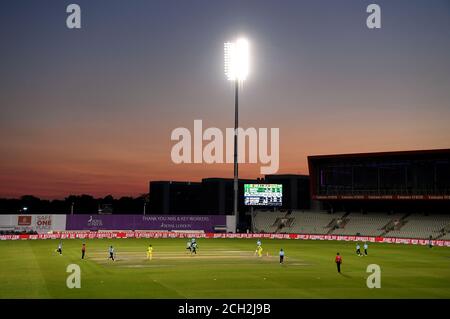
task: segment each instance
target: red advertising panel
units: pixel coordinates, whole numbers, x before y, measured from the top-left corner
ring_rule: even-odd
[[[22,216],[18,216],[18,226],[31,226],[32,220],[32,216],[24,216],[20,215]]]

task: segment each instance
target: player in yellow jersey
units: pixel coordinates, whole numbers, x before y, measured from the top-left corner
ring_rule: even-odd
[[[262,244],[260,240],[258,238],[257,245],[254,255],[255,257],[258,253],[259,249],[260,248]]]
[[[152,255],[153,249],[152,245],[149,245],[147,251],[147,259],[152,260]]]
[[[262,257],[262,254],[263,250],[262,246],[259,246],[257,249],[258,257]]]

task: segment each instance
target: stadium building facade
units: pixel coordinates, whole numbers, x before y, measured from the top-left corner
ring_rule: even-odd
[[[221,178],[206,178],[199,182],[154,181],[150,182],[150,214],[195,214],[218,215],[228,215],[232,214],[233,208],[233,179]],[[244,183],[258,183],[259,179],[239,179],[239,197],[243,198]],[[242,199],[239,202],[239,210],[244,211],[245,207]]]
[[[450,209],[450,149],[436,150],[388,152],[309,156],[308,160],[310,177],[311,199],[322,203],[323,208],[335,210],[371,210],[380,211],[391,210],[396,211],[401,210],[442,211]]]
[[[311,204],[310,189],[310,180],[308,175],[286,174],[279,174],[275,175],[265,175],[265,183],[272,184],[279,184],[283,185],[283,200],[281,208],[293,210],[294,209],[309,209]]]
[[[173,214],[188,214],[199,213],[200,211],[202,184],[198,182],[161,181],[150,182],[150,192],[149,196],[150,204],[150,214],[157,214],[166,215]]]

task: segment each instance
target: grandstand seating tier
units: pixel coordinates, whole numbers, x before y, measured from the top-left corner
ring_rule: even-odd
[[[253,215],[254,232],[274,233],[321,234],[346,235],[377,236],[385,235],[387,237],[412,238],[421,238],[425,239],[430,237],[442,239],[450,239],[450,233],[443,232],[443,229],[448,229],[450,222],[450,216],[443,215],[403,214],[371,213],[366,214],[356,213],[344,214],[343,212],[330,214],[322,211],[294,211],[288,215],[283,212],[270,212],[256,211]],[[402,221],[400,228],[395,230],[386,230],[384,227],[395,220]],[[281,227],[277,224],[277,220],[286,217],[293,220],[287,226]],[[342,220],[342,227],[334,228],[337,220]]]

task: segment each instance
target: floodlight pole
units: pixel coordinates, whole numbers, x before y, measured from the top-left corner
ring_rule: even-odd
[[[237,78],[235,81],[235,119],[234,142],[234,196],[234,210],[233,212],[235,216],[236,220],[236,230],[238,227],[239,223],[238,200],[238,95],[239,81]]]

